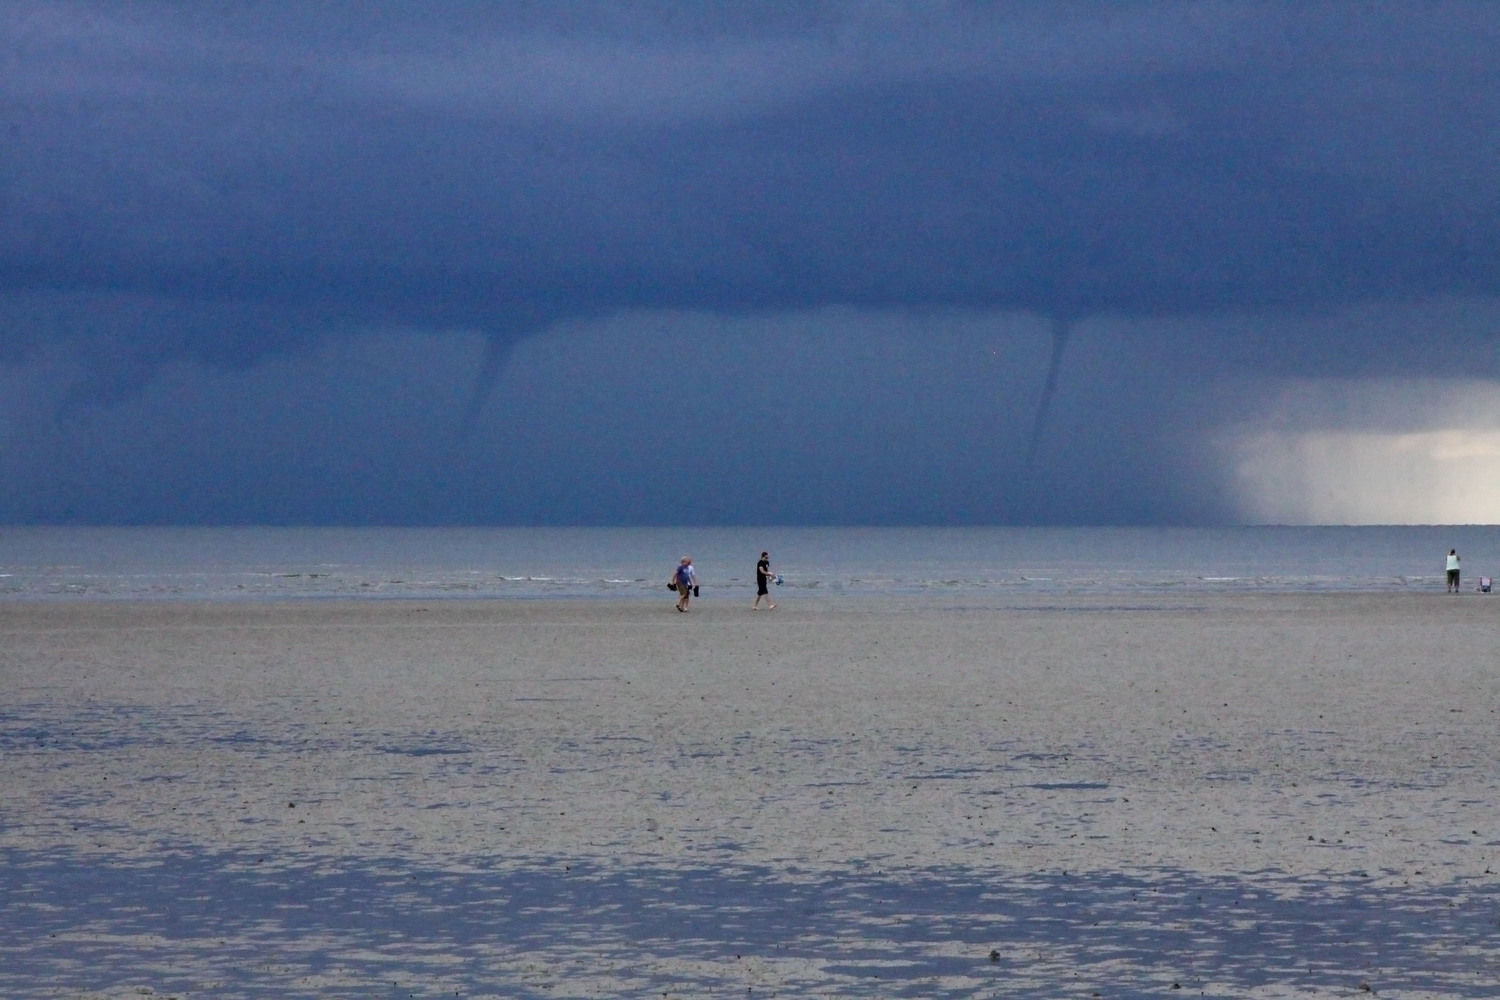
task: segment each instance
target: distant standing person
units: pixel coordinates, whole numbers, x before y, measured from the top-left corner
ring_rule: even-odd
[[[696,576],[690,556],[683,556],[675,572],[675,581],[679,595],[676,607],[679,612],[687,612],[689,601],[696,585]]]
[[[1447,592],[1458,593],[1460,588],[1460,558],[1454,549],[1450,549],[1446,564]]]
[[[777,606],[769,600],[768,584],[773,577],[770,567],[768,552],[763,551],[756,566],[756,577],[757,593],[752,606],[752,610],[758,610],[762,597],[766,598],[768,605],[768,609],[773,609]]]

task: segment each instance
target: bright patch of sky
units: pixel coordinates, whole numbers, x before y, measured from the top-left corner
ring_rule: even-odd
[[[1421,381],[1406,382],[1376,381],[1353,384],[1304,383],[1286,391],[1301,398],[1297,406],[1283,406],[1270,422],[1293,425],[1243,430],[1226,435],[1225,450],[1241,519],[1259,524],[1500,524],[1500,381]],[[1299,414],[1311,411],[1336,412],[1351,405],[1360,410],[1384,410],[1382,424],[1409,424],[1406,430],[1295,426]]]

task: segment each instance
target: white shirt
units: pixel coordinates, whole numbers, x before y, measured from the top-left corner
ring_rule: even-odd
[[[1446,569],[1449,571],[1454,571],[1460,569],[1460,561],[1457,554],[1451,554],[1447,556]]]

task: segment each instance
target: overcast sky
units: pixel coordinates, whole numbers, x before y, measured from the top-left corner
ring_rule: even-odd
[[[405,524],[1228,523],[1247,521],[1500,521],[1500,4],[1211,4],[35,3],[13,0],[0,16],[0,522]]]

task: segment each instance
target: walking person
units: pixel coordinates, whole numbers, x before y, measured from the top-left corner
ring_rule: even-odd
[[[678,612],[687,612],[690,599],[693,595],[696,587],[696,574],[690,557],[683,556],[675,572],[674,578],[679,596],[676,605]]]
[[[768,552],[763,551],[756,566],[756,579],[757,593],[752,606],[752,610],[758,610],[762,597],[767,599],[768,609],[773,609],[777,606],[770,601],[768,585],[773,576],[770,566]]]
[[[1450,549],[1447,559],[1446,568],[1447,591],[1451,593],[1458,593],[1460,589],[1460,559],[1455,549]]]

